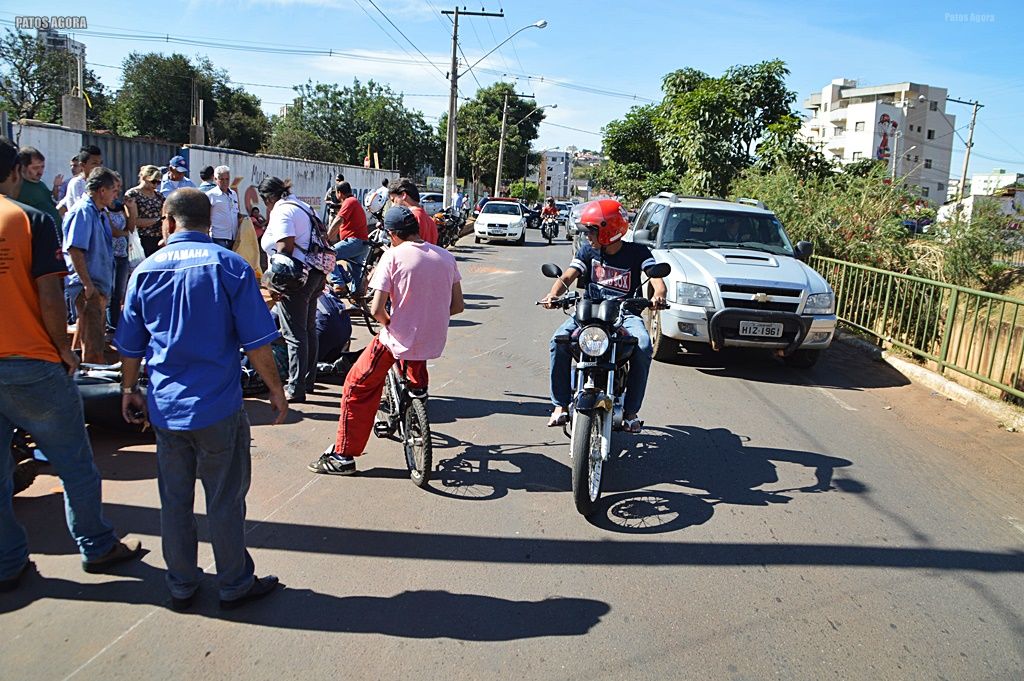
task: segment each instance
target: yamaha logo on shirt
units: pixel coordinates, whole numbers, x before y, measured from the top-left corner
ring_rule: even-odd
[[[164,250],[159,251],[152,256],[155,261],[160,263],[173,262],[179,262],[187,260],[206,260],[211,259],[212,251],[207,248],[188,248],[190,249]]]

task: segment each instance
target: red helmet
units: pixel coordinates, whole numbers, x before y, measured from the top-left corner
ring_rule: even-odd
[[[628,220],[620,203],[612,199],[600,199],[588,203],[582,211],[579,220],[580,225],[588,228],[597,230],[597,240],[600,246],[606,246],[620,239],[626,232],[628,228]]]

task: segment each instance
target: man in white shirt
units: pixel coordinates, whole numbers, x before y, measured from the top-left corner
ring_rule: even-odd
[[[102,152],[97,146],[92,145],[82,148],[78,156],[80,172],[70,180],[64,197],[56,206],[62,218],[86,192],[86,179],[93,169],[102,166]]]
[[[188,168],[184,158],[180,155],[172,158],[169,163],[167,173],[163,178],[158,191],[166,198],[172,192],[177,189],[186,187],[197,188],[191,179],[187,177]]]
[[[236,192],[230,188],[231,172],[229,167],[221,165],[214,169],[214,177],[217,185],[206,193],[211,205],[211,239],[217,244],[232,251],[237,235],[239,226],[244,216],[240,213],[238,196]]]

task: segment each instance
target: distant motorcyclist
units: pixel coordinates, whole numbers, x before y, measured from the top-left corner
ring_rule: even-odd
[[[629,226],[620,202],[612,199],[602,199],[588,203],[579,217],[579,228],[585,231],[587,242],[576,254],[563,275],[555,281],[545,301],[545,308],[553,308],[549,301],[563,294],[583,274],[587,283],[587,297],[594,299],[614,299],[644,294],[637,292],[642,272],[657,264],[647,246],[621,240]],[[642,422],[638,416],[644,395],[653,352],[650,336],[639,316],[628,313],[624,316],[623,328],[638,340],[637,350],[631,358],[623,408],[624,412],[623,430],[632,433],[641,432]],[[576,319],[571,316],[555,332],[550,343],[550,378],[551,400],[554,406],[548,426],[561,426],[568,421],[567,408],[572,398],[571,377],[571,355],[568,345],[556,343],[555,338],[573,333],[577,327]],[[661,278],[650,278],[653,291],[651,301],[657,308],[665,305],[667,289]]]
[[[541,212],[542,220],[543,218],[552,217],[557,218],[559,213],[553,197],[547,197],[545,204]]]

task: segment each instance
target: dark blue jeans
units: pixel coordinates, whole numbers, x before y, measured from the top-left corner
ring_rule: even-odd
[[[623,326],[627,332],[638,339],[638,346],[630,361],[623,406],[625,414],[630,416],[639,413],[644,397],[653,354],[652,342],[641,318],[634,315],[626,315]],[[568,346],[555,344],[554,337],[570,334],[577,328],[576,320],[570,316],[555,332],[550,343],[550,371],[551,401],[556,406],[567,407],[572,399],[572,357]]]
[[[254,565],[245,545],[245,499],[251,480],[250,425],[244,407],[230,416],[210,426],[198,430],[178,431],[155,428],[157,438],[158,482],[161,504],[161,527],[163,555],[168,568],[167,583],[173,597],[188,598],[198,587],[203,572],[198,565],[198,543],[194,504],[196,480],[201,481],[205,492],[209,532],[215,558],[220,599],[230,600],[240,597],[253,585]]]
[[[111,328],[116,329],[121,316],[121,309],[123,302],[128,280],[130,274],[129,257],[114,257],[114,273],[112,285],[107,311],[107,326]]]
[[[12,501],[13,486],[12,482],[13,462],[9,452],[14,427],[22,428],[30,433],[63,482],[67,526],[83,557],[88,560],[99,558],[112,549],[117,539],[102,512],[100,475],[94,463],[90,441],[85,428],[81,398],[77,387],[61,364],[34,359],[2,359],[0,363],[0,496],[0,579],[10,578],[18,572],[28,559],[27,535],[14,516]]]

